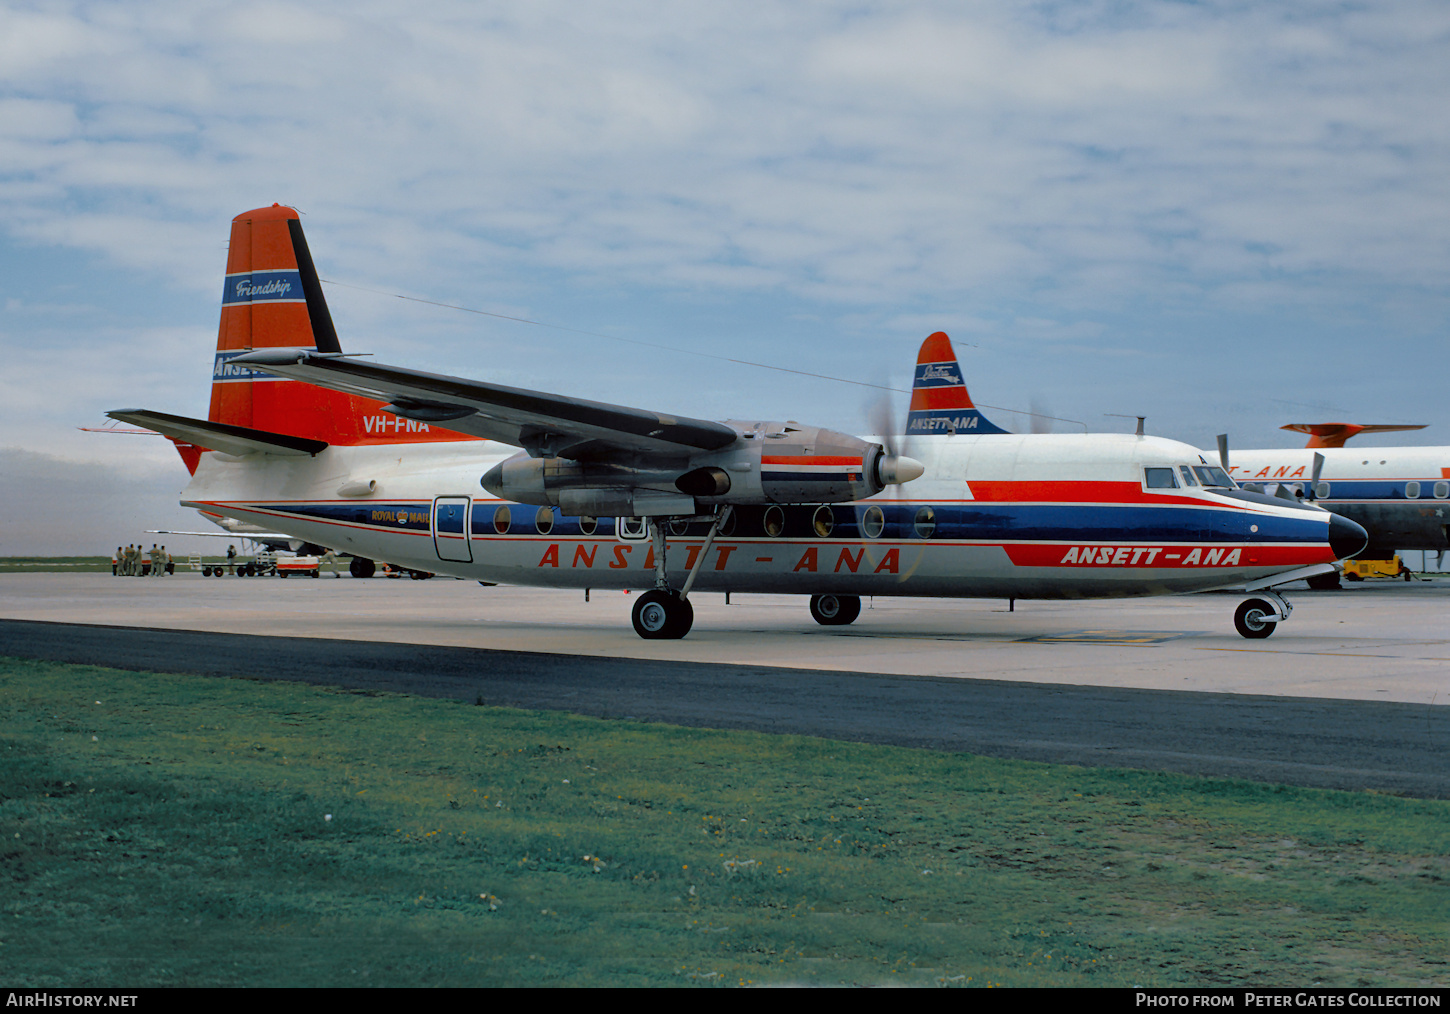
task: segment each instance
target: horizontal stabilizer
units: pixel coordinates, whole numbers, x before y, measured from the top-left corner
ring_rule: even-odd
[[[329,445],[324,441],[293,436],[211,421],[195,419],[139,409],[108,411],[107,417],[153,430],[173,440],[233,455],[260,453],[287,456],[307,456],[316,454]]]
[[[1334,448],[1343,447],[1348,439],[1362,433],[1376,433],[1425,429],[1426,425],[1402,425],[1325,423],[1321,424],[1291,424],[1280,427],[1281,429],[1309,434],[1311,438],[1305,446],[1309,448]]]

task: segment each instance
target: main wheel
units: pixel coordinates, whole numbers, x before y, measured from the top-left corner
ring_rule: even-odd
[[[830,594],[810,596],[810,612],[813,619],[820,625],[846,625],[852,623],[859,615],[861,608],[860,596],[846,596]]]
[[[1249,599],[1241,603],[1235,612],[1234,623],[1237,630],[1243,637],[1251,639],[1260,639],[1269,637],[1276,629],[1277,621],[1269,618],[1275,615],[1275,610],[1269,602],[1261,599]]]
[[[647,639],[679,639],[687,634],[693,624],[693,608],[689,600],[680,600],[675,593],[652,590],[639,597],[632,611],[632,621],[638,636]]]
[[[376,565],[372,560],[360,557],[353,557],[349,563],[349,571],[352,577],[360,579],[371,578],[376,573]]]

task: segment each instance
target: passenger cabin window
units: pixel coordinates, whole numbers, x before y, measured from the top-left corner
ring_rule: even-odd
[[[1421,484],[1417,481],[1411,481],[1406,484],[1406,494],[1407,498],[1414,499],[1419,498],[1421,491]]]
[[[935,511],[930,507],[921,507],[916,514],[914,524],[915,533],[919,538],[928,539],[933,536],[936,526]]]
[[[885,526],[883,513],[880,507],[873,505],[867,509],[862,519],[861,528],[864,535],[870,539],[875,539],[881,536]]]
[[[763,526],[766,534],[770,537],[775,538],[782,535],[785,525],[785,518],[782,509],[778,506],[770,506],[764,515]]]
[[[1193,487],[1199,485],[1195,479],[1192,471],[1188,465],[1179,466],[1179,471],[1183,478],[1185,487]]]
[[[1173,468],[1169,467],[1145,468],[1146,484],[1148,488],[1163,489],[1177,488],[1178,484],[1175,477]]]
[[[493,527],[498,534],[508,534],[511,519],[510,510],[507,506],[500,506],[495,510],[493,521]]]
[[[1319,499],[1324,499],[1330,497],[1331,488],[1330,483],[1322,481],[1315,486],[1315,496]]]
[[[1444,482],[1442,481],[1435,484],[1433,493],[1436,498],[1443,499],[1450,495],[1450,482]]]
[[[834,527],[834,515],[832,509],[827,506],[820,506],[813,516],[813,530],[818,537],[823,538],[829,537]]]

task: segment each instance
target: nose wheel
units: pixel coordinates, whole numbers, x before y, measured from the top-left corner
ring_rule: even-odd
[[[1269,591],[1260,593],[1262,597],[1248,598],[1239,605],[1234,616],[1234,625],[1240,635],[1249,639],[1263,639],[1273,634],[1279,622],[1287,619],[1293,608],[1280,594]]]
[[[689,601],[670,591],[654,590],[642,594],[637,600],[632,611],[633,626],[639,636],[645,639],[680,639],[687,634],[693,624],[693,608]]]

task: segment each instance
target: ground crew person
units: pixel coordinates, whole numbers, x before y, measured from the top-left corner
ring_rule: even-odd
[[[123,573],[124,559],[124,548],[118,545],[113,562],[113,576],[118,576]]]
[[[174,564],[171,555],[167,552],[166,548],[163,544],[160,551],[163,568],[165,574],[170,575],[174,573]]]
[[[227,560],[228,575],[234,575],[235,571],[235,560],[237,555],[236,550],[234,545],[228,545]]]
[[[334,578],[339,578],[337,567],[337,558],[335,550],[329,548],[319,561],[319,571],[324,563],[330,565],[330,572]]]
[[[125,552],[123,570],[124,576],[133,576],[135,565],[135,551],[134,544],[127,544]]]
[[[149,576],[155,577],[161,576],[162,571],[161,555],[157,545],[154,542],[148,553],[148,557],[150,564],[150,571]]]

